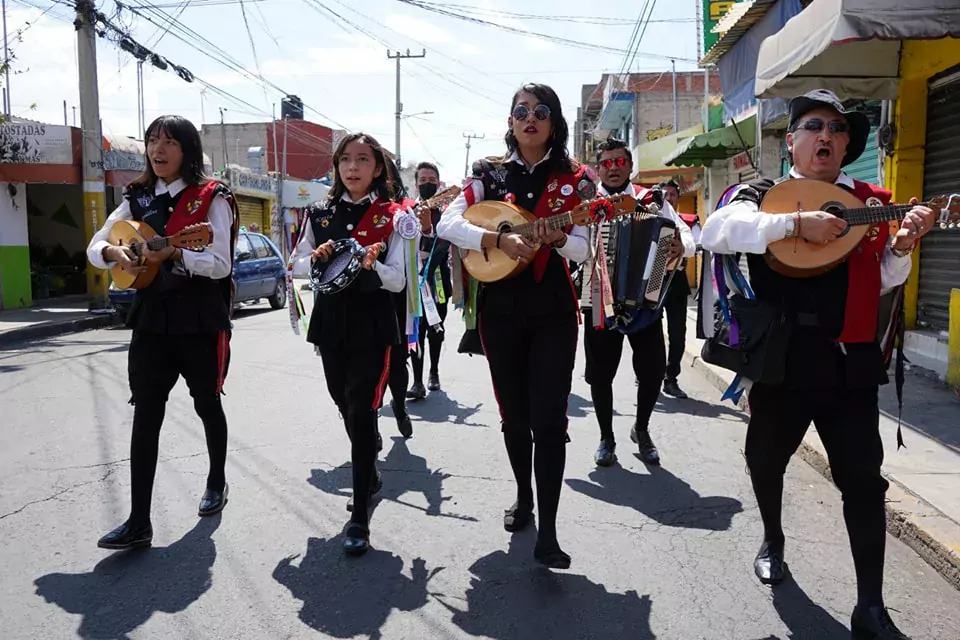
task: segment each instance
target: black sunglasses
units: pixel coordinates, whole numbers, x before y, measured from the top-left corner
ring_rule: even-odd
[[[550,108],[544,104],[538,104],[532,111],[537,120],[544,121],[550,117],[551,113]],[[526,120],[531,111],[529,108],[524,105],[519,105],[514,108],[512,114],[513,118],[518,121]]]
[[[848,123],[844,121],[832,121],[825,123],[821,118],[812,118],[796,126],[797,130],[801,129],[812,132],[821,132],[826,125],[831,134],[847,133],[850,128]]]

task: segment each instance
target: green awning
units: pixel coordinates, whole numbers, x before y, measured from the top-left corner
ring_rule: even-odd
[[[687,138],[668,155],[663,158],[663,164],[669,166],[706,166],[717,160],[724,160],[756,146],[756,115],[753,115],[743,121],[718,129]]]

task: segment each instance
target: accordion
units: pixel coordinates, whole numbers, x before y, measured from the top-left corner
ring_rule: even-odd
[[[607,250],[607,258],[612,267],[610,274],[613,302],[613,315],[606,318],[607,324],[622,333],[631,334],[648,326],[659,319],[663,303],[670,283],[679,265],[679,259],[668,263],[667,251],[671,240],[676,236],[677,228],[673,220],[648,212],[636,212],[616,219],[610,222]]]

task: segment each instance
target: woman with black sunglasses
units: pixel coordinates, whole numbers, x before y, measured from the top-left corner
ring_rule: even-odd
[[[440,236],[461,247],[475,250],[499,248],[516,261],[533,264],[516,277],[483,285],[478,297],[479,329],[500,410],[505,444],[517,485],[516,501],[504,514],[504,529],[513,533],[531,525],[534,504],[531,474],[536,474],[540,522],[534,555],[538,562],[553,568],[569,568],[570,560],[557,541],[556,518],[564,470],[568,398],[571,387],[578,333],[578,305],[567,262],[582,262],[588,255],[587,230],[583,226],[565,230],[550,230],[542,218],[568,211],[597,192],[592,171],[570,159],[567,152],[568,128],[562,114],[560,101],[552,87],[527,83],[513,96],[505,156],[477,161],[461,195],[446,209],[437,227]],[[538,216],[533,243],[518,234],[489,232],[466,221],[463,214],[469,206],[486,199],[510,202]]]

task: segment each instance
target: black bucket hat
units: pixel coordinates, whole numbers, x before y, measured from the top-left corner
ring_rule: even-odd
[[[803,115],[817,108],[830,108],[844,116],[850,128],[849,137],[849,143],[841,166],[846,166],[857,160],[863,154],[870,131],[870,123],[867,115],[862,112],[854,110],[846,110],[840,100],[833,92],[826,90],[815,90],[794,98],[789,102],[789,131],[794,131],[796,123]]]

